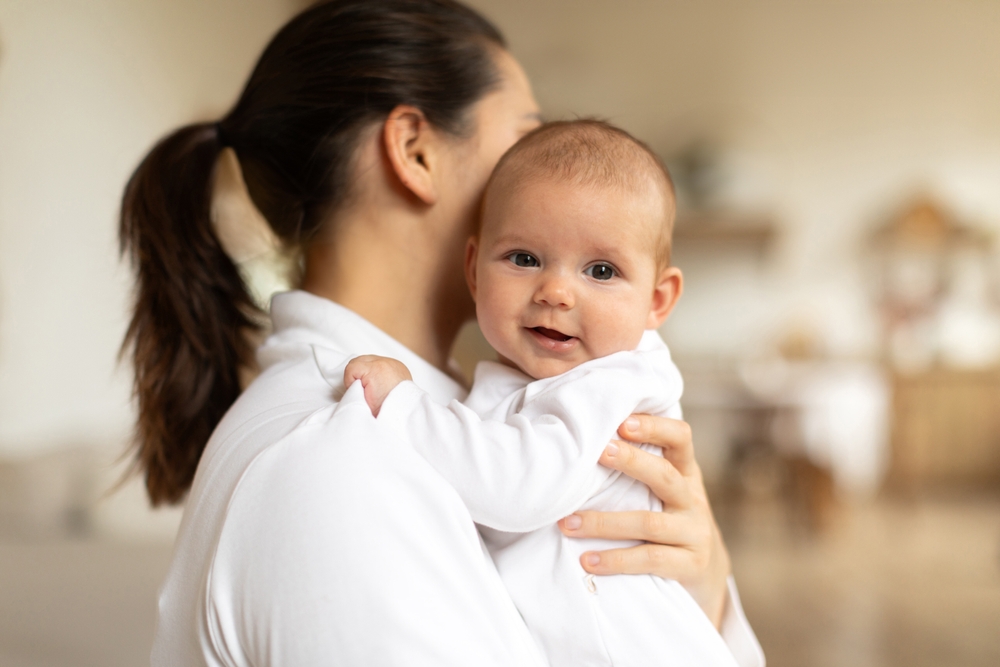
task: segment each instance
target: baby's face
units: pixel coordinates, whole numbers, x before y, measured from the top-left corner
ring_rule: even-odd
[[[667,295],[662,288],[663,271],[658,270],[656,255],[665,213],[660,194],[641,197],[612,188],[581,186],[555,180],[531,183],[494,204],[488,214],[478,241],[471,241],[466,271],[477,307],[478,322],[486,338],[503,359],[537,380],[563,373],[588,360],[636,348],[645,330],[660,325],[679,293],[679,271],[674,290]]]

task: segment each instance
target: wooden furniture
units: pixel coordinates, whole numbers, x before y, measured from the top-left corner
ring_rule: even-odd
[[[913,375],[898,375],[894,377],[891,484],[905,491],[916,491],[932,487],[962,487],[995,485],[1000,484],[1000,368],[970,371],[937,368]]]
[[[778,236],[778,229],[769,217],[740,215],[725,211],[702,211],[685,211],[678,216],[673,235],[673,241],[675,249],[685,250],[699,247],[707,247],[716,250],[720,248],[743,248],[753,253],[759,257],[764,255],[774,244]]]

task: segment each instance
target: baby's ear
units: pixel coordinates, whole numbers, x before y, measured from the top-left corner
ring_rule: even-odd
[[[465,270],[465,275],[470,294],[475,302],[477,294],[476,270],[478,255],[478,239],[474,236],[468,240],[466,249],[465,262],[464,266]]]
[[[668,267],[661,272],[655,285],[649,316],[646,327],[648,329],[655,329],[662,325],[675,306],[683,291],[683,276],[679,268],[673,267]]]

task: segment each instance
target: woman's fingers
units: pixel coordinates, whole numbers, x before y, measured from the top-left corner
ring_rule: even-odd
[[[639,511],[615,512],[602,512],[581,510],[557,522],[564,535],[573,537],[594,538],[613,540],[635,540],[648,541],[669,545],[685,544],[689,539],[687,535],[689,531],[683,515],[676,516],[665,512]]]
[[[629,417],[619,428],[619,435],[626,440],[637,443],[647,443],[662,448],[664,457],[672,463],[682,475],[690,474],[695,463],[691,428],[686,422],[668,418],[637,414]]]
[[[668,460],[622,441],[612,441],[605,449],[599,461],[602,465],[617,470],[647,485],[650,489],[663,503],[667,509],[682,509],[688,507],[692,501],[689,485],[677,468]]]
[[[699,568],[695,560],[695,554],[689,550],[681,547],[647,544],[633,547],[596,552],[588,552],[583,554],[580,559],[581,564],[587,572],[599,575],[622,574],[637,574],[650,573],[664,578],[684,580]]]
[[[566,536],[597,538],[613,540],[638,540],[656,543],[582,554],[580,562],[587,571],[594,574],[653,574],[670,579],[685,580],[697,571],[698,554],[689,547],[699,542],[686,516],[651,511],[609,512],[579,511],[559,522],[559,527]]]
[[[648,543],[637,546],[582,554],[581,565],[592,574],[652,574],[679,581],[719,628],[727,598],[727,578],[731,570],[727,551],[714,521],[699,467],[694,458],[691,430],[686,422],[647,415],[631,415],[619,429],[621,437],[636,443],[647,443],[662,448],[663,458],[623,441],[614,441],[608,445],[599,462],[646,484],[663,503],[663,511],[611,512],[580,511],[559,521],[560,528],[566,536],[640,540]]]

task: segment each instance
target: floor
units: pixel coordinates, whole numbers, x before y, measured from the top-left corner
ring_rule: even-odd
[[[780,510],[746,517],[743,528],[729,541],[746,611],[767,655],[770,667],[808,666],[813,667],[995,667],[1000,665],[1000,497],[946,498],[908,502],[885,500],[871,506],[840,511],[826,531],[818,536],[787,529]]]
[[[729,540],[746,610],[767,654],[769,667],[995,667],[1000,664],[1000,498],[978,497],[904,503],[888,501],[840,512],[820,537],[793,530],[779,507],[754,507],[739,514],[739,529],[729,528]],[[155,615],[155,593],[168,564],[171,549],[167,546],[85,541],[0,542],[0,667],[109,667],[147,665]]]

